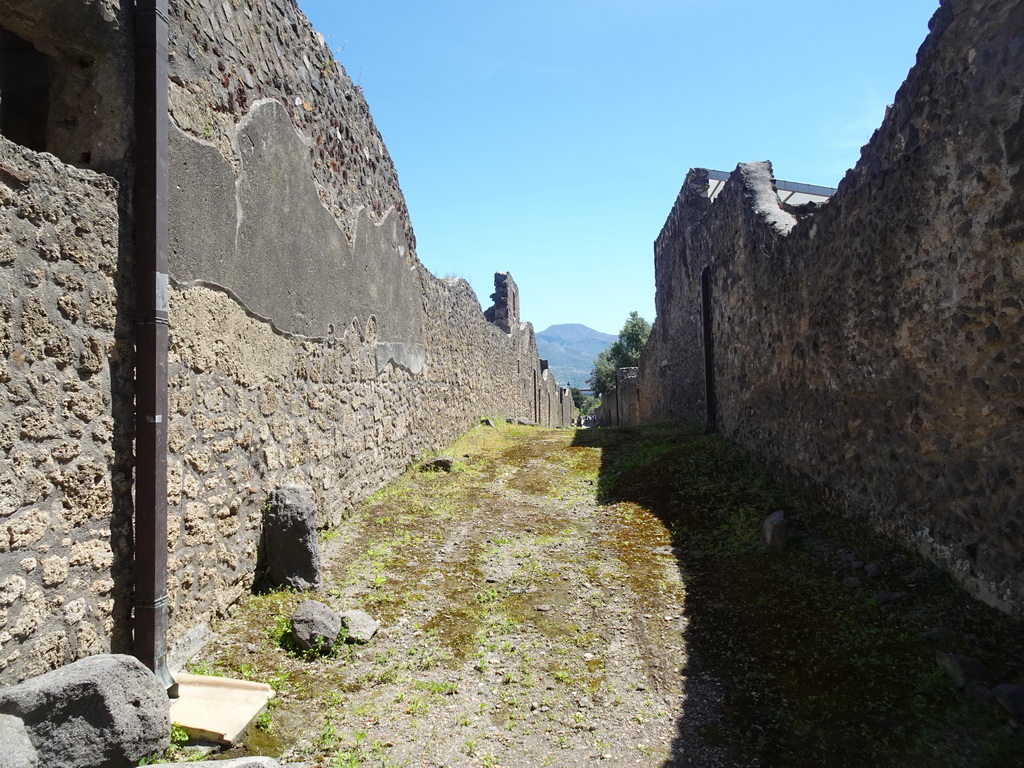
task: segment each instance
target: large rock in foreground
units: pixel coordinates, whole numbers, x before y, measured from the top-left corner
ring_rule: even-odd
[[[39,768],[38,755],[21,720],[11,715],[0,715],[0,763],[6,768]]]
[[[12,715],[21,719],[38,754],[40,765],[67,768],[128,768],[144,757],[163,751],[169,744],[169,703],[165,689],[153,673],[133,656],[107,654],[89,657],[11,687],[0,689],[0,714]]]
[[[270,495],[268,507],[264,520],[260,569],[264,580],[274,587],[286,587],[302,591],[318,589],[322,586],[322,568],[316,528],[316,507],[311,490],[305,486],[294,484],[283,484],[275,488]]]

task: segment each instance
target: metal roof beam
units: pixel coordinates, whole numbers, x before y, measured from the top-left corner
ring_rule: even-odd
[[[775,183],[777,190],[781,191],[805,194],[824,197],[829,197],[837,191],[837,188],[832,187],[780,180],[776,179]],[[725,182],[730,177],[731,173],[722,171],[708,169],[708,176],[709,180]]]

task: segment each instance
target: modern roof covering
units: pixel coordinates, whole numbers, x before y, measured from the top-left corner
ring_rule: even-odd
[[[809,202],[822,203],[836,192],[837,188],[779,180],[774,181],[779,194],[780,200],[783,204],[798,205]],[[711,184],[708,197],[713,201],[731,174],[727,172],[708,169],[708,177]]]

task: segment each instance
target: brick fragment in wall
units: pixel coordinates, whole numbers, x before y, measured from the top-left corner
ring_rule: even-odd
[[[51,511],[42,507],[22,508],[11,517],[5,525],[6,536],[0,538],[0,549],[13,551],[27,548],[43,540],[50,531]]]
[[[71,653],[71,648],[67,633],[63,631],[56,631],[51,633],[44,635],[32,645],[26,670],[26,676],[33,676],[41,674],[69,662],[75,659]]]
[[[13,605],[24,595],[27,583],[25,578],[18,576],[8,576],[0,582],[0,606],[7,607]]]
[[[87,607],[87,603],[84,598],[80,598],[72,601],[64,606],[64,617],[66,622],[70,625],[77,625],[85,616]]]
[[[102,520],[108,518],[112,505],[112,493],[111,480],[107,466],[102,462],[94,459],[84,458],[71,465],[60,473],[60,482],[64,489],[63,505],[65,510],[64,517],[70,525],[80,525],[89,520]]]

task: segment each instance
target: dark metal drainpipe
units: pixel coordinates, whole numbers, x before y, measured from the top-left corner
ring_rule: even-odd
[[[177,689],[168,669],[166,637],[168,620],[167,570],[167,397],[168,305],[167,247],[168,243],[168,111],[167,76],[168,47],[167,0],[137,0],[135,23],[136,46],[135,97],[135,276],[136,408],[134,654],[160,678],[173,698]]]

